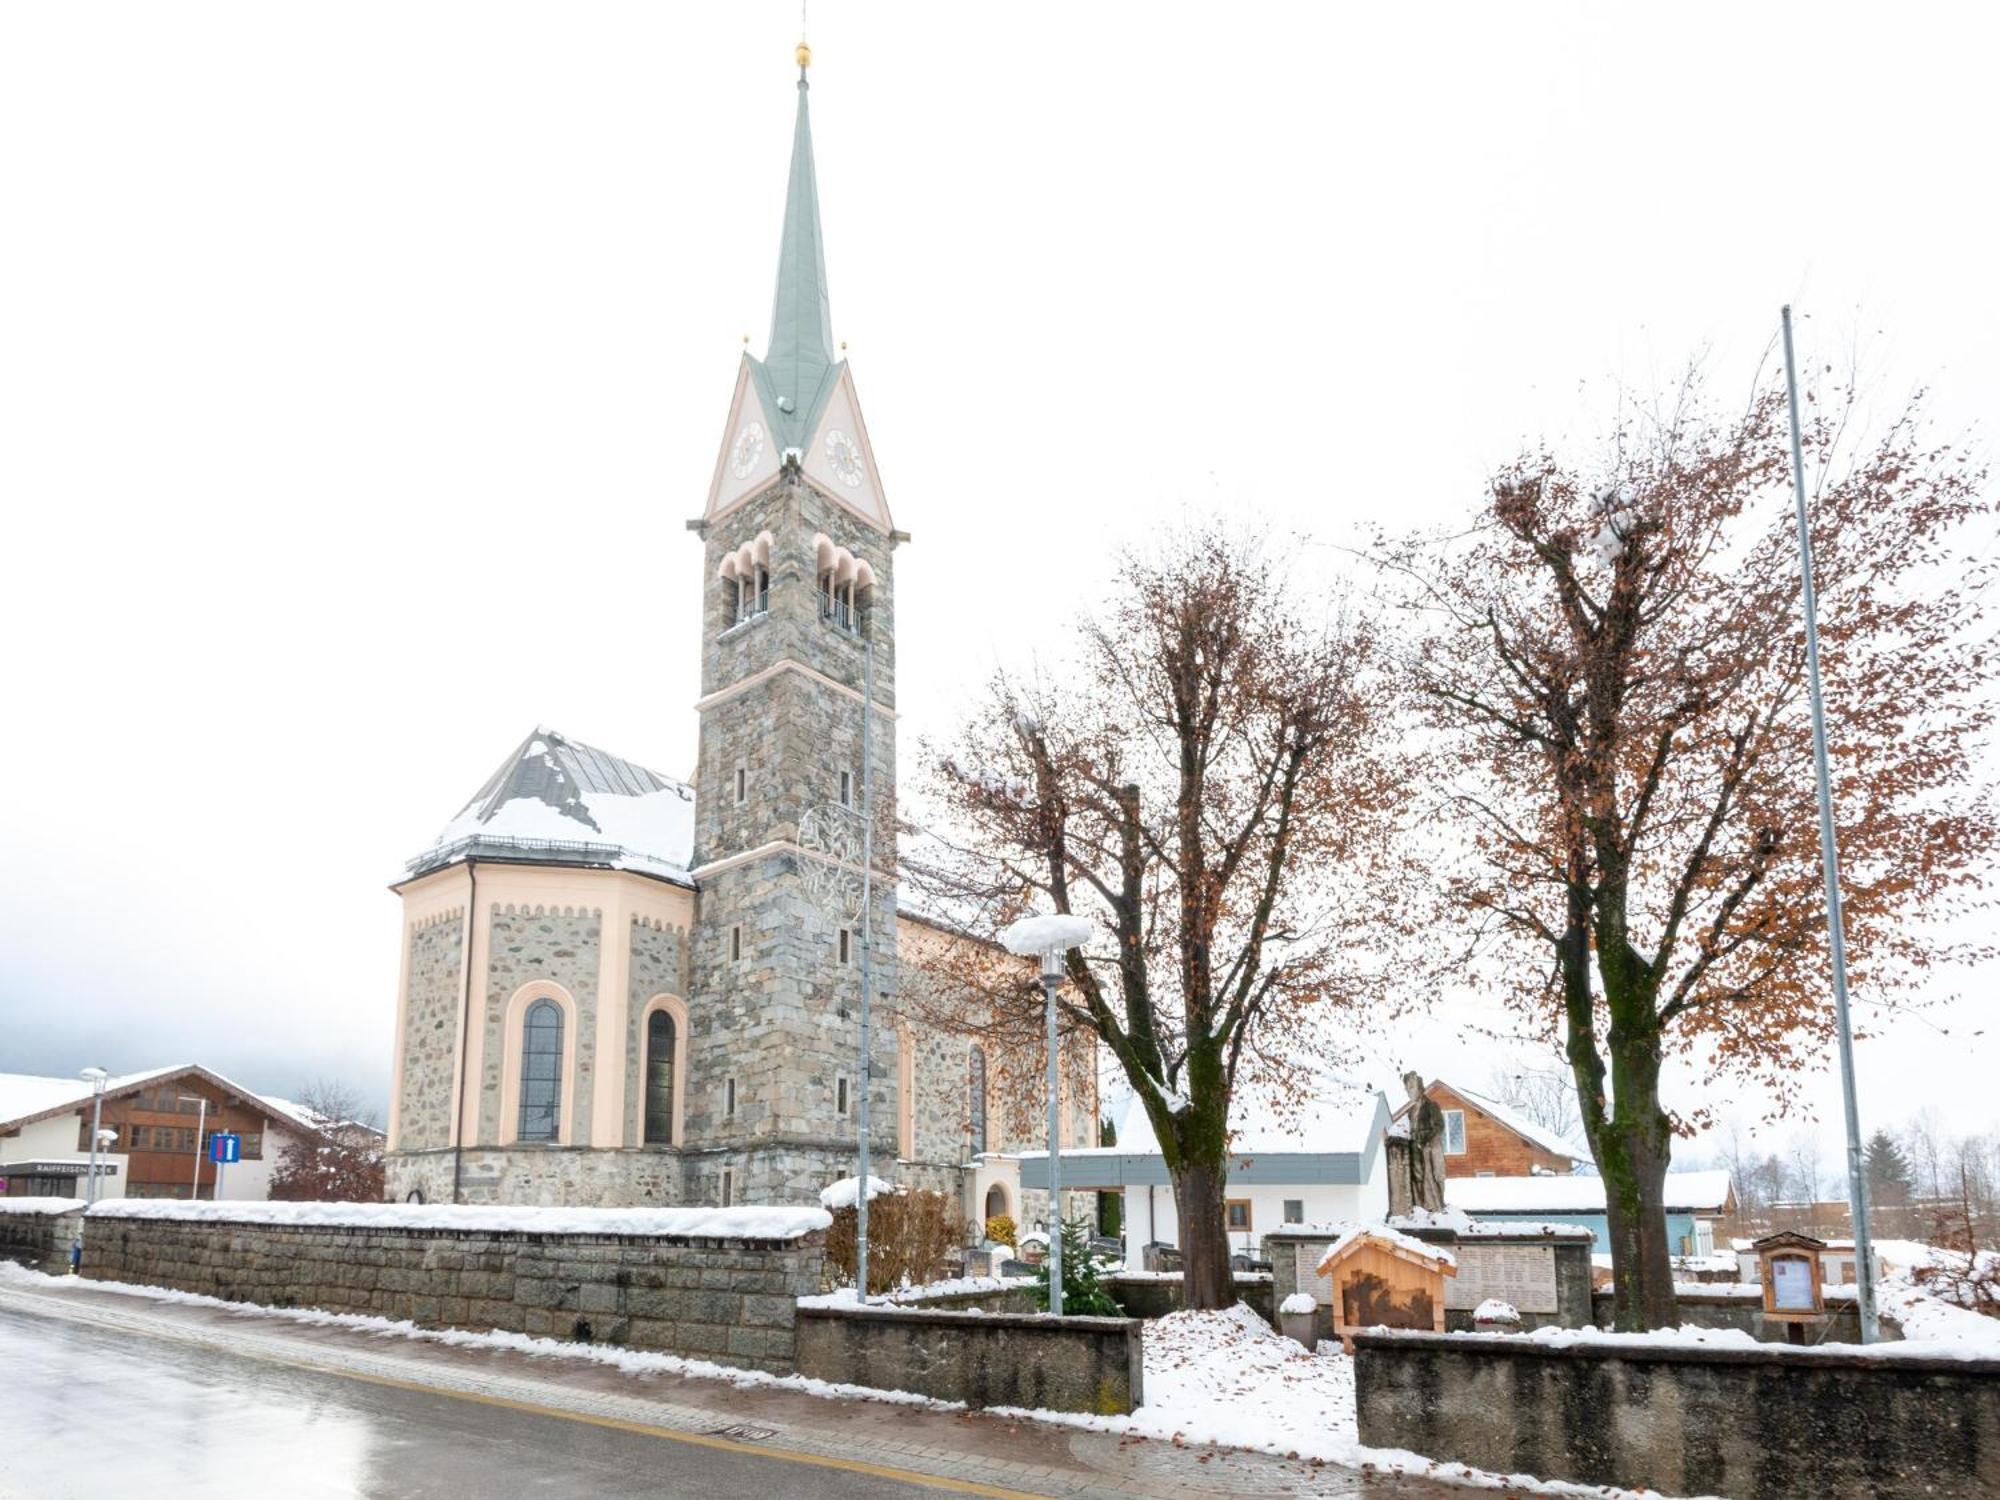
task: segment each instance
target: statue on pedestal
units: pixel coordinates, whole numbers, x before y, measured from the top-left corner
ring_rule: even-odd
[[[1409,1177],[1409,1200],[1411,1207],[1438,1212],[1444,1209],[1445,1155],[1445,1125],[1442,1109],[1425,1095],[1423,1079],[1412,1070],[1403,1075],[1403,1082],[1410,1099],[1410,1107],[1404,1121],[1409,1139],[1407,1166]]]

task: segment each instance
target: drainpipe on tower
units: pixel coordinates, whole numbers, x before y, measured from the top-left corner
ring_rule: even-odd
[[[452,1201],[455,1205],[462,1202],[463,1113],[465,1098],[471,1016],[470,1006],[472,982],[471,963],[477,912],[476,883],[476,861],[468,857],[467,866],[469,880],[467,918],[462,957],[462,1021],[458,1060],[458,1083],[452,1126],[454,1157]]]

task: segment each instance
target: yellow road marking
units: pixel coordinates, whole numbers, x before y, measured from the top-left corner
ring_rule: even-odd
[[[927,1474],[861,1460],[792,1451],[705,1434],[687,1432],[634,1421],[345,1369],[260,1351],[252,1352],[224,1344],[225,1350],[239,1357],[285,1366],[320,1375],[578,1422],[691,1445],[887,1479],[901,1483],[1002,1500],[1048,1500],[1045,1496],[944,1476]],[[207,1345],[207,1341],[181,1334],[125,1325],[122,1330],[170,1341]],[[102,1326],[120,1327],[116,1319],[87,1319]]]

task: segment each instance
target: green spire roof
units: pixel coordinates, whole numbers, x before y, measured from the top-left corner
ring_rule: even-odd
[[[780,448],[802,448],[838,377],[838,363],[834,353],[808,107],[808,84],[802,68],[798,86],[798,106],[784,218],[771,331],[765,358],[751,364]]]

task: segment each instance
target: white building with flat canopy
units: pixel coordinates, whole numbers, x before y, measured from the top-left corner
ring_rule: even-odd
[[[1237,1097],[1225,1195],[1225,1222],[1232,1251],[1257,1257],[1264,1233],[1288,1224],[1382,1220],[1388,1211],[1387,1165],[1383,1139],[1392,1118],[1386,1097],[1377,1091],[1331,1083],[1294,1107],[1278,1110],[1247,1089]],[[1121,1194],[1126,1265],[1135,1269],[1144,1266],[1146,1246],[1179,1244],[1178,1214],[1167,1165],[1145,1110],[1132,1098],[1114,1125],[1116,1145],[1062,1149],[1059,1170],[1062,1189]],[[989,1212],[1011,1195],[1045,1193],[1048,1180],[1047,1152],[1032,1150],[992,1157],[981,1165],[978,1182]]]

